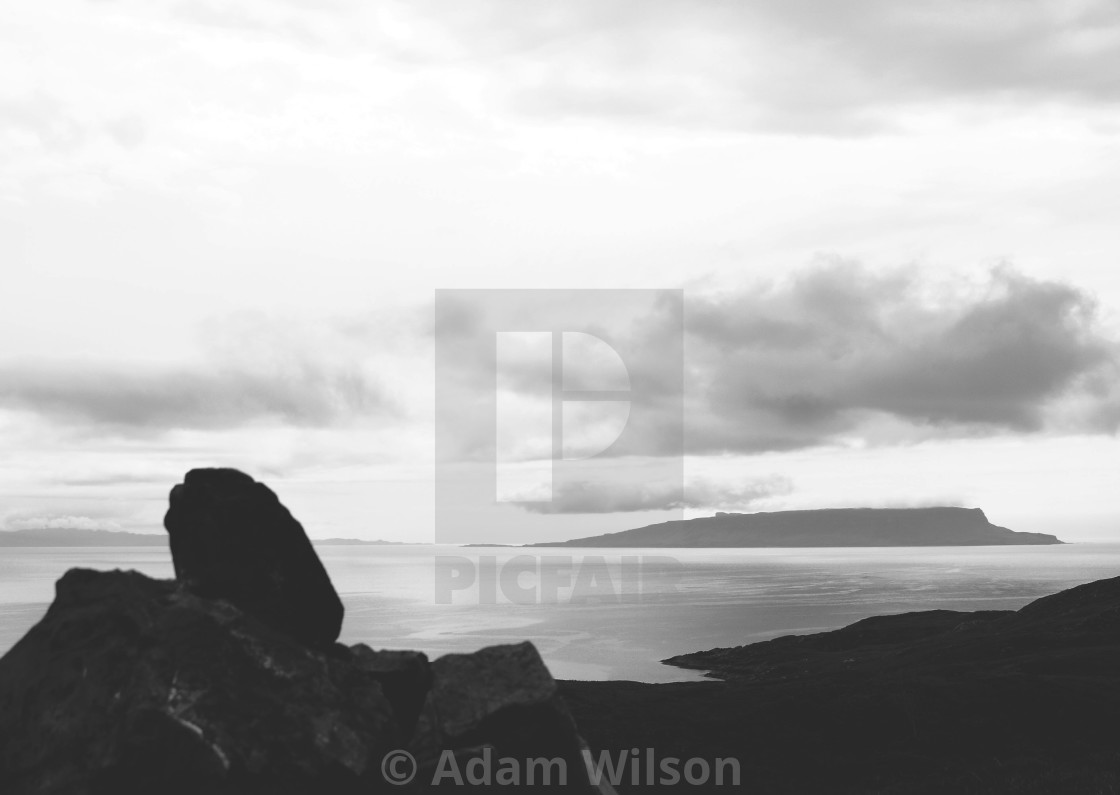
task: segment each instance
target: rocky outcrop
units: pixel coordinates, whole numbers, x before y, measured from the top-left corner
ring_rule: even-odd
[[[71,570],[57,583],[55,600],[44,617],[0,662],[0,791],[6,795],[72,794],[293,795],[427,791],[434,780],[453,784],[473,759],[559,759],[564,792],[593,791],[580,754],[581,740],[551,676],[531,643],[493,647],[472,654],[450,655],[430,663],[422,653],[325,643],[337,633],[334,591],[300,528],[269,490],[238,472],[193,471],[175,492],[168,522],[180,580],[161,582],[135,572]],[[305,585],[320,610],[304,609],[297,621],[284,621],[282,606],[302,605]],[[247,539],[285,539],[254,558]],[[459,790],[488,790],[489,779],[472,788],[469,772]],[[328,632],[314,631],[314,616],[326,614]],[[244,583],[235,582],[238,560],[250,569]]]
[[[518,645],[488,648],[473,654],[450,654],[433,662],[434,683],[424,707],[420,729],[411,747],[420,767],[422,779],[430,781],[436,777],[445,750],[454,751],[456,769],[463,770],[472,758],[478,758],[487,748],[500,749],[500,756],[523,760],[538,758],[563,760],[563,768],[570,775],[575,770],[582,777],[581,743],[572,717],[558,695],[556,683],[533,645],[527,642]],[[558,770],[539,767],[537,785],[548,775],[553,785],[557,783]]]
[[[234,469],[196,469],[187,473],[183,482],[172,489],[165,521],[177,579],[200,596],[226,599],[271,626],[311,645],[326,646],[337,640],[343,620],[343,605],[302,527],[267,486]]]
[[[774,681],[861,671],[876,676],[916,674],[937,669],[1007,674],[1028,672],[1032,674],[1080,675],[1107,659],[1120,663],[1120,577],[1090,583],[1035,600],[1017,611],[961,611],[935,610],[871,617],[831,632],[785,636],[759,643],[682,655],[663,661],[671,665],[704,670],[719,678],[758,681]]]
[[[835,631],[796,636],[677,657],[666,662],[713,672],[721,680],[654,685],[617,682],[564,682],[560,688],[583,733],[597,751],[651,748],[679,758],[736,757],[742,764],[741,792],[809,795],[847,793],[1017,795],[1088,794],[1120,791],[1120,723],[1115,718],[1120,701],[1120,577],[1087,584],[1036,600],[1018,611],[962,612],[939,610],[869,618]]]
[[[719,513],[711,517],[666,522],[614,533],[560,542],[536,544],[531,546],[721,548],[785,547],[1034,545],[1063,543],[1053,535],[1013,531],[990,523],[982,510],[953,507],[874,509],[867,508],[784,511],[747,514]]]
[[[354,654],[318,654],[224,601],[201,598],[173,582],[153,580],[135,572],[72,570],[59,581],[55,600],[44,619],[0,661],[0,792],[308,792],[317,781],[339,792],[356,792],[376,786],[381,755],[404,742],[403,731],[376,675]]]

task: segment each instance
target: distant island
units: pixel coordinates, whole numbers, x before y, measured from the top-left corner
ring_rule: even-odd
[[[42,528],[14,531],[0,531],[0,547],[106,547],[167,546],[169,537],[164,533],[140,533],[70,528]]]
[[[141,533],[69,528],[41,528],[15,531],[0,531],[0,547],[164,547],[169,543],[167,533]],[[325,546],[358,545],[400,545],[408,542],[340,538],[311,539],[313,544]]]
[[[415,545],[418,543],[422,544],[425,542],[410,542],[379,540],[367,540],[348,538],[339,538],[317,539],[312,538],[311,541],[314,545],[325,546],[371,545],[377,546],[396,545]]]
[[[666,522],[624,531],[564,541],[532,544],[533,547],[609,547],[620,548],[643,547],[694,548],[962,546],[1062,544],[1059,539],[1049,534],[1013,531],[990,523],[982,510],[957,507],[878,509],[865,508],[805,510],[751,513],[719,513],[711,517]]]

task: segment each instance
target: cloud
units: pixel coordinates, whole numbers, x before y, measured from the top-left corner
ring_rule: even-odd
[[[106,131],[113,140],[123,148],[131,150],[140,146],[147,137],[147,129],[144,120],[136,114],[129,114],[106,122],[105,127]]]
[[[116,531],[121,529],[117,522],[111,520],[86,516],[50,514],[18,513],[6,516],[3,523],[4,530],[9,531],[49,529],[70,529]]]
[[[723,484],[709,480],[697,480],[686,483],[685,498],[680,507],[701,510],[742,510],[750,508],[762,501],[790,494],[794,488],[793,481],[786,476],[772,475],[767,477],[747,479],[735,484]]]
[[[854,262],[828,258],[783,279],[751,284],[730,292],[685,294],[683,440],[682,448],[679,385],[666,363],[667,352],[680,349],[680,324],[671,305],[650,304],[645,313],[620,323],[612,317],[614,335],[633,385],[630,415],[623,436],[599,457],[748,454],[832,445],[875,446],[931,439],[1051,433],[1113,433],[1120,422],[1120,343],[1108,329],[1092,296],[1074,285],[1032,278],[1004,265],[969,281],[941,282],[918,270],[873,271]],[[441,399],[460,407],[482,402],[494,389],[494,362],[477,357],[494,345],[470,344],[486,325],[451,305],[440,325],[463,350],[447,355],[440,369]],[[501,388],[527,400],[551,392],[551,369],[526,361],[519,372],[502,371]],[[462,459],[493,455],[489,426],[480,422],[455,429]],[[656,502],[656,496],[626,488],[603,497],[635,505]],[[581,428],[574,413],[564,441]],[[567,317],[572,331],[585,330],[577,316]],[[613,439],[619,428],[608,422]]]
[[[1091,296],[1070,285],[1031,279],[1008,268],[996,269],[985,282],[970,289],[936,290],[916,273],[874,274],[852,263],[830,261],[784,282],[730,295],[694,298],[688,308],[688,364],[693,393],[687,413],[686,447],[693,453],[753,452],[814,446],[859,437],[864,443],[925,436],[965,436],[1036,432],[1053,429],[1100,431],[1102,423],[1064,411],[1069,405],[1096,401],[1104,383],[1116,383],[1117,344],[1104,329]]]
[[[898,111],[951,104],[973,107],[1038,108],[1053,104],[1116,107],[1120,88],[1112,77],[1120,63],[1120,9],[1105,0],[1069,3],[1058,0],[950,0],[932,5],[873,0],[833,3],[816,0],[764,0],[752,3],[696,2],[692,0],[582,0],[551,6],[547,14],[515,0],[490,0],[463,8],[441,3],[388,4],[404,32],[394,38],[392,28],[380,32],[409,60],[473,65],[487,73],[492,89],[515,109],[531,116],[842,135],[862,134],[895,126]]]
[[[689,509],[709,510],[720,509],[746,509],[765,499],[788,494],[792,489],[792,483],[787,477],[771,476],[729,485],[703,480],[686,484],[683,495],[679,485],[665,484],[615,483],[600,481],[580,481],[559,483],[555,486],[550,501],[520,503],[519,507],[532,513],[549,514],[592,514]]]
[[[264,374],[230,370],[211,372],[172,370],[133,373],[119,367],[20,365],[0,366],[0,406],[30,411],[59,420],[99,425],[156,430],[229,428],[260,419],[300,425],[325,426],[365,413],[380,412],[385,408],[384,399],[357,373],[331,372],[310,365],[288,374]]]
[[[355,327],[345,322],[316,325],[245,313],[214,321],[204,328],[202,361],[174,366],[153,366],[149,363],[0,362],[0,408],[27,411],[66,425],[128,433],[160,433],[175,429],[217,430],[257,424],[320,428],[394,416],[399,409],[371,373],[369,338],[376,326]]]
[[[119,486],[148,485],[167,484],[176,482],[178,474],[169,472],[164,475],[118,472],[114,473],[55,478],[51,482],[58,486],[75,487],[90,487],[97,488]]]
[[[85,126],[67,110],[63,103],[44,92],[19,97],[0,98],[0,134],[6,129],[31,135],[45,149],[52,152],[70,151],[82,145],[86,136]]]
[[[288,0],[284,3],[266,2],[210,2],[206,0],[183,0],[172,7],[172,15],[179,19],[214,30],[241,35],[259,36],[290,41],[303,46],[319,46],[325,42],[319,25],[325,13],[332,14],[342,9],[337,3],[309,3],[298,0]]]
[[[0,97],[0,134],[23,136],[24,148],[28,143],[44,152],[54,155],[72,154],[95,141],[98,130],[75,109],[72,103],[65,102],[50,94],[38,92],[18,96]],[[123,149],[133,150],[143,143],[147,134],[145,122],[138,114],[130,113],[102,122],[99,130]]]
[[[1051,433],[1113,433],[1120,422],[1120,348],[1102,320],[1093,297],[1071,284],[1033,279],[1005,266],[967,284],[936,282],[916,271],[875,272],[854,263],[828,259],[782,280],[753,284],[734,292],[686,295],[684,445],[680,436],[681,404],[664,362],[665,352],[679,347],[663,335],[680,331],[675,307],[651,303],[625,320],[615,338],[628,353],[624,363],[645,407],[627,429],[626,442],[607,450],[605,457],[767,452],[840,444],[883,445],[928,439]],[[206,332],[201,361],[174,366],[14,361],[0,362],[0,408],[29,411],[61,425],[149,435],[172,429],[216,430],[258,425],[328,428],[401,416],[402,357],[419,355],[419,325],[391,330],[397,324],[347,320],[317,323],[244,315],[213,323]],[[440,317],[441,332],[462,343],[444,362],[436,398],[460,409],[487,401],[494,388],[493,362],[476,360],[481,319],[451,305]],[[484,424],[457,429],[459,453],[467,459],[491,451],[494,441]],[[537,394],[542,373],[529,362],[523,379],[513,373],[505,388]],[[629,505],[652,504],[668,496],[623,489],[609,497]]]

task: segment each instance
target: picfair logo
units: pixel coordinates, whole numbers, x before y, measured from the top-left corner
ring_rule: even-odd
[[[436,541],[440,543],[532,543],[624,528],[636,513],[653,522],[680,518],[683,489],[683,298],[679,290],[440,290],[435,301],[436,385]]]

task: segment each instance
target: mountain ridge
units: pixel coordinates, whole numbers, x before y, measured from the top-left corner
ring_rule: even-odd
[[[665,522],[618,532],[562,541],[536,543],[527,546],[713,548],[788,547],[1034,545],[1064,543],[1054,536],[1042,533],[1018,532],[992,524],[981,509],[950,506],[916,508],[837,508],[751,513],[718,513],[714,516]]]
[[[103,547],[146,546],[160,547],[168,545],[168,536],[164,533],[142,533],[74,528],[34,528],[21,530],[0,531],[0,548],[11,547]],[[365,540],[345,538],[329,538],[325,539],[310,539],[313,544],[332,546],[349,545],[399,545],[408,543],[378,540]]]

